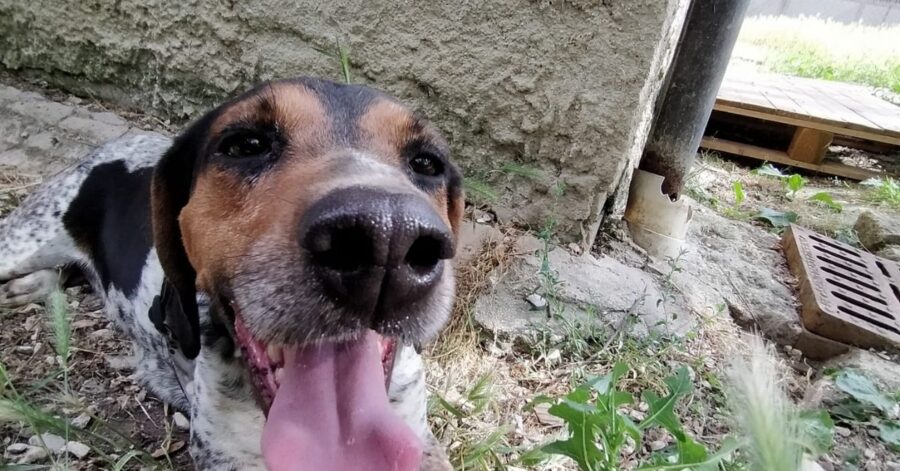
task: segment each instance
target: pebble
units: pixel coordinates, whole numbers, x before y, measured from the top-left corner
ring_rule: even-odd
[[[533,309],[537,310],[545,308],[548,304],[546,299],[542,296],[536,293],[530,295],[525,298],[528,303],[532,305]]]
[[[29,446],[27,450],[21,456],[18,460],[16,464],[30,464],[40,462],[47,459],[48,455],[47,451],[43,447],[37,446]]]
[[[29,445],[24,443],[16,443],[9,445],[6,449],[7,453],[12,454],[19,454],[23,453],[29,449]]]
[[[28,443],[33,446],[44,447],[44,446],[51,451],[56,452],[60,451],[64,448],[66,443],[65,439],[57,435],[48,433],[44,433],[39,436],[35,435],[30,437]]]
[[[103,340],[109,339],[113,337],[113,332],[109,329],[103,328],[105,329],[99,329],[91,333],[90,336],[93,338]]]
[[[91,452],[90,447],[82,443],[75,441],[69,441],[65,446],[65,450],[80,459],[84,458]]]
[[[875,451],[870,448],[866,448],[864,452],[864,456],[869,459],[871,459],[875,457]]]
[[[85,413],[84,413],[71,420],[71,425],[78,429],[83,429],[89,424],[91,420],[91,416]]]
[[[666,441],[660,440],[650,441],[649,446],[652,451],[657,451],[662,449],[666,447],[667,445]]]

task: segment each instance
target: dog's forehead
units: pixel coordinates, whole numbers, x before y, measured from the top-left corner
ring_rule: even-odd
[[[371,146],[396,149],[413,137],[424,134],[435,135],[423,118],[389,97],[369,88],[310,79],[298,79],[268,83],[259,87],[223,106],[210,126],[210,135],[214,136],[232,127],[263,124],[277,129],[289,138],[303,137],[323,146],[338,144],[364,147]]]

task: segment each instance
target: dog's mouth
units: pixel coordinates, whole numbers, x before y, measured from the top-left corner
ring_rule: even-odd
[[[421,443],[409,427],[391,408],[387,395],[387,391],[398,346],[397,341],[369,330],[349,340],[302,345],[268,345],[254,337],[239,314],[235,316],[235,338],[241,349],[259,400],[267,418],[263,433],[261,446],[267,468],[274,471],[288,471],[362,469],[404,471],[417,469],[421,458]]]

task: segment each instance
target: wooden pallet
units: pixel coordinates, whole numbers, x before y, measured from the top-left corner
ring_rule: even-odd
[[[891,145],[900,145],[900,107],[873,96],[865,89],[855,85],[817,80],[742,72],[740,75],[728,74],[722,84],[714,109],[720,112],[778,123],[796,127],[788,149],[772,149],[708,136],[703,139],[701,146],[709,149],[860,180],[875,176],[876,172],[836,163],[823,163],[827,149],[835,135],[848,136]]]

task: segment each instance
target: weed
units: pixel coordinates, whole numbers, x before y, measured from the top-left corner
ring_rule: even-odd
[[[505,164],[501,167],[500,171],[507,174],[521,176],[533,180],[538,180],[544,178],[544,173],[535,168],[528,166],[510,162]]]
[[[450,435],[459,446],[451,448],[449,457],[454,468],[458,470],[490,470],[505,469],[501,456],[509,452],[509,447],[504,439],[507,432],[504,428],[486,431],[476,419],[491,406],[493,399],[493,388],[490,375],[484,375],[478,379],[472,387],[456,401],[451,401],[433,392],[429,404],[429,412],[436,424],[435,429],[439,437]]]
[[[763,207],[758,214],[754,216],[754,218],[768,223],[779,232],[791,224],[796,222],[800,219],[797,213],[790,211],[783,212]]]
[[[728,371],[728,383],[727,398],[733,415],[745,439],[745,447],[754,471],[795,471],[800,469],[805,454],[816,456],[830,449],[833,435],[833,423],[828,415],[818,411],[799,411],[790,401],[781,386],[781,379],[769,349],[760,338],[753,336],[747,356],[734,361]]]
[[[808,181],[799,174],[793,174],[786,178],[784,185],[787,191],[786,195],[789,200],[794,200],[798,192],[803,188],[804,188]]]
[[[841,212],[843,208],[842,205],[834,201],[832,196],[827,192],[819,192],[808,198],[812,201],[816,201],[821,203],[825,205],[835,212]]]
[[[736,181],[732,183],[732,188],[734,196],[734,202],[733,207],[736,209],[741,206],[746,197],[744,190],[740,181]]]
[[[634,403],[634,398],[628,393],[617,389],[618,382],[630,369],[623,363],[617,363],[609,374],[589,380],[562,398],[538,397],[527,406],[532,409],[539,404],[550,404],[548,412],[564,421],[568,432],[565,439],[555,441],[525,454],[522,458],[523,464],[534,466],[554,455],[561,455],[574,460],[582,471],[611,471],[622,469],[623,459],[623,449],[627,446],[640,447],[643,433],[650,428],[663,428],[676,438],[677,446],[662,453],[656,453],[639,469],[648,470],[677,469],[697,469],[714,466],[735,449],[735,443],[728,441],[718,453],[710,454],[704,445],[696,441],[685,433],[675,412],[675,407],[679,400],[691,393],[692,387],[688,370],[683,366],[675,375],[665,379],[667,394],[661,397],[651,390],[644,390],[642,397],[649,407],[648,416],[638,423],[633,422],[629,416],[622,412],[623,407]]]
[[[489,202],[496,201],[499,197],[497,193],[486,183],[472,177],[466,177],[464,180],[464,188],[466,192],[466,196],[476,201]]]
[[[538,234],[538,238],[542,241],[542,246],[538,253],[540,260],[540,267],[537,275],[540,283],[539,289],[541,293],[547,301],[547,310],[548,318],[561,317],[563,313],[562,303],[559,292],[562,284],[557,271],[551,267],[549,256],[553,236],[555,232],[556,221],[550,218]]]
[[[65,295],[58,290],[50,294],[46,303],[49,324],[53,337],[53,343],[60,367],[49,376],[39,381],[24,394],[16,388],[4,365],[0,362],[0,423],[16,423],[27,426],[45,447],[41,434],[50,433],[61,435],[67,443],[74,437],[89,447],[94,455],[98,457],[112,469],[123,469],[129,462],[138,461],[142,466],[160,469],[159,463],[143,450],[141,445],[89,411],[87,407],[69,390],[70,357],[73,350],[71,342],[72,330]],[[66,415],[53,411],[62,404],[66,413],[85,413],[90,415],[95,426],[83,429],[74,428]],[[66,462],[54,462],[57,468],[66,469],[70,467]],[[43,391],[49,392],[45,397],[34,399]],[[124,456],[118,457],[112,454],[123,452]],[[54,457],[54,453],[47,449],[48,456]],[[68,454],[64,454],[63,459],[68,461]],[[56,383],[61,375],[61,384]]]
[[[870,187],[871,190],[868,196],[871,201],[896,208],[900,208],[900,184],[894,179],[888,177],[886,178],[877,178],[871,179],[861,182],[862,185]]]
[[[863,425],[878,430],[877,436],[890,447],[896,451],[900,451],[900,423],[898,419],[900,404],[896,398],[882,392],[870,378],[858,371],[850,369],[838,372],[834,379],[836,387],[848,396],[834,405],[829,411],[838,419],[851,425]]]

